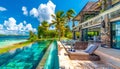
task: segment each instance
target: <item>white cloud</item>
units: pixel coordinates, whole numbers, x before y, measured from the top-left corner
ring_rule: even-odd
[[[24,6],[22,8],[23,14],[27,16],[28,14],[27,8]]]
[[[32,16],[37,17],[40,22],[41,22],[45,20],[49,22],[51,22],[52,18],[51,15],[55,13],[55,9],[56,5],[51,1],[47,1],[49,2],[46,4],[40,4],[38,8],[39,9],[34,8],[30,11],[30,15],[34,15]]]
[[[0,30],[4,29],[3,28],[3,25],[1,23],[0,25]]]
[[[19,25],[18,23],[18,30],[20,31],[24,31],[24,27],[22,21]]]
[[[33,28],[33,32],[37,32],[37,29]]]
[[[30,11],[30,15],[33,15],[34,17],[38,17],[38,10],[35,8],[34,8]]]
[[[26,26],[26,30],[31,30],[32,32],[33,29],[31,24],[27,24]]]
[[[6,11],[7,9],[3,7],[0,7],[0,11]]]
[[[22,23],[26,25],[28,23],[26,21],[22,21],[24,22]]]
[[[18,28],[16,26],[16,20],[12,17],[8,18],[10,19],[4,21],[4,26],[5,26],[7,30],[17,30]]]
[[[36,28],[33,28],[31,24],[26,22],[26,21],[21,22],[18,24],[16,24],[16,20],[12,17],[8,18],[10,19],[4,21],[3,26],[1,23],[0,26],[0,33],[3,34],[25,34],[25,33],[30,31],[30,30],[34,32],[36,32]]]
[[[0,34],[6,34],[4,30],[0,30]]]

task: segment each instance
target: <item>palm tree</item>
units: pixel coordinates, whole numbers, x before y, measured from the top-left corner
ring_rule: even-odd
[[[66,12],[67,22],[70,22],[71,19],[73,19],[75,12],[73,9],[71,9]],[[73,30],[73,36],[75,36],[75,32]],[[75,26],[74,21],[72,27],[74,27]]]
[[[74,17],[75,11],[72,9],[68,10],[66,13],[67,21],[70,22],[70,20]]]
[[[42,38],[44,32],[44,28],[42,26],[38,26],[38,37],[39,39]]]
[[[47,21],[43,21],[41,24],[41,25],[43,28],[43,36],[46,38],[48,34],[48,29],[49,25]]]
[[[40,24],[45,28],[43,29],[48,30],[49,25],[47,21],[44,21]]]
[[[60,41],[61,33],[64,28],[63,29],[65,22],[65,16],[63,11],[58,11],[55,15],[51,15],[53,18],[51,25],[55,25],[56,29],[57,30],[59,34],[58,35]]]
[[[37,40],[37,36],[34,32],[30,31],[29,32],[29,39],[30,41],[34,41]]]
[[[39,39],[43,37],[45,37],[46,38],[48,30],[49,25],[47,21],[43,21],[42,23],[41,21],[41,26],[38,27],[38,37]]]

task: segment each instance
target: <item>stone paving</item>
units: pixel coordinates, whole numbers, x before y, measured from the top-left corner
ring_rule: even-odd
[[[70,59],[66,51],[61,43],[61,42],[58,41],[57,44],[58,42],[58,52],[59,56],[58,54],[59,58],[60,69],[115,69],[111,67],[106,64],[105,64],[100,61],[89,61],[75,60],[70,60]]]

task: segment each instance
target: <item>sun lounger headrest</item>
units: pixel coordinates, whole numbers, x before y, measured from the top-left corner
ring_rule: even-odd
[[[84,51],[87,53],[92,54],[98,47],[98,46],[94,44],[90,44]]]

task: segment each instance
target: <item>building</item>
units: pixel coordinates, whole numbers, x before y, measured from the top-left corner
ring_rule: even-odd
[[[96,37],[95,36],[99,37],[99,40],[97,41],[100,41],[102,47],[99,47],[95,53],[96,54],[100,56],[101,60],[102,61],[112,66],[116,69],[120,69],[120,54],[119,56],[120,48],[120,0],[99,0],[99,1],[93,4],[90,8],[94,7],[93,8],[92,12],[93,11],[97,9],[99,9],[99,13],[96,15],[92,17],[89,17],[89,19],[85,19],[86,14],[85,14],[81,16],[82,12],[79,13],[73,20],[73,36],[75,39],[76,35],[75,37],[75,32],[80,32],[81,34],[79,40],[83,41],[87,41],[92,40]],[[78,21],[80,25],[74,26],[74,21]],[[90,38],[93,37],[93,39]],[[84,19],[81,18],[83,17]],[[85,11],[84,13],[86,13]]]
[[[74,26],[73,29],[74,32],[79,32],[81,33],[80,40],[83,41],[87,41],[91,40],[91,36],[93,40],[94,39],[93,36],[95,36],[99,37],[99,38],[103,44],[104,45],[109,47],[114,48],[120,49],[120,27],[119,29],[120,25],[120,3],[119,3],[120,1],[118,0],[100,0],[97,2],[89,2],[81,12],[80,10],[80,13],[73,19],[73,23],[75,21],[79,21],[79,25],[78,26]],[[74,36],[75,38],[75,35]]]

